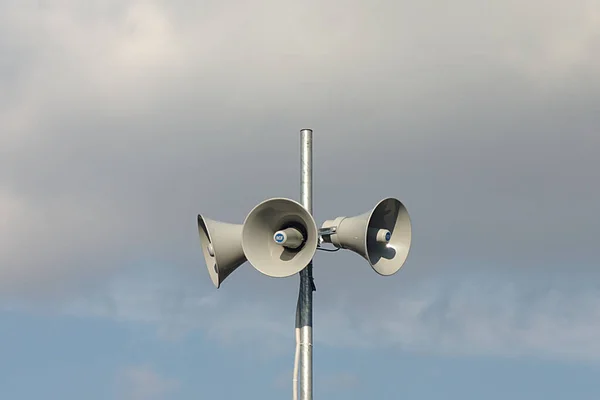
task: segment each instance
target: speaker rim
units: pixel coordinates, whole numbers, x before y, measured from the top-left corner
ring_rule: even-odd
[[[217,270],[211,269],[211,268],[208,262],[209,257],[207,257],[208,250],[206,246],[213,243],[213,240],[209,229],[207,223],[207,218],[200,214],[199,213],[197,219],[200,238],[202,240],[202,233],[199,231],[202,230],[208,239],[209,243],[205,245],[201,242],[201,247],[205,261],[207,269],[213,283],[217,289],[219,288],[221,283],[220,274],[220,269],[217,260],[216,254],[209,258],[214,260],[214,264]]]
[[[369,264],[373,270],[377,273],[382,276],[389,276],[393,275],[399,271],[406,263],[410,254],[412,247],[412,221],[409,213],[407,208],[398,198],[392,197],[387,197],[380,200],[373,208],[369,214],[365,234],[365,246],[366,258]],[[368,232],[371,220],[377,210],[386,202],[391,200],[398,203],[406,211],[406,215],[408,219],[408,224],[410,228],[410,236],[408,249],[405,257],[403,261],[399,267],[393,272],[388,274],[385,274],[378,270],[371,261],[371,255],[369,251],[368,240]],[[392,235],[393,238],[393,232]]]
[[[303,270],[313,259],[317,249],[319,241],[319,229],[313,216],[302,204],[295,200],[284,197],[273,197],[262,201],[258,204],[249,212],[244,220],[242,231],[242,247],[247,260],[256,270],[267,276],[274,278],[284,278],[292,276]],[[305,265],[296,272],[284,274],[276,274],[268,273],[259,266],[255,265],[250,258],[248,253],[246,240],[244,240],[247,224],[250,217],[261,207],[270,202],[274,202],[281,201],[289,202],[299,207],[307,218],[309,223],[314,227],[314,238],[309,242],[310,233],[304,242],[303,249],[307,246],[314,248],[313,254]]]

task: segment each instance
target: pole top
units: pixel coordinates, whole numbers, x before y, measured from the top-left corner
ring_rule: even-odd
[[[314,131],[311,129],[301,129],[301,133],[311,133]]]

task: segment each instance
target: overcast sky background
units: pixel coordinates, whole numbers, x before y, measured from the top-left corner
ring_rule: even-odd
[[[199,245],[195,215],[238,224],[257,203],[272,196],[299,199],[299,130],[314,128],[314,211],[317,224],[340,215],[353,216],[370,210],[382,197],[397,197],[406,205],[413,223],[413,246],[407,263],[395,276],[381,278],[357,255],[343,251],[315,256],[314,374],[316,399],[597,399],[600,395],[600,272],[597,261],[600,193],[600,4],[597,0],[459,1],[266,1],[0,0],[0,396],[4,399],[118,399],[287,398],[291,393],[297,277],[272,280],[245,263],[217,289],[212,286]]]

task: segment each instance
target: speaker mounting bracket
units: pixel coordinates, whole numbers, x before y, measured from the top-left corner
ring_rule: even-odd
[[[336,233],[337,231],[337,227],[333,226],[333,227],[320,228],[319,231],[319,235],[322,236],[328,236]]]

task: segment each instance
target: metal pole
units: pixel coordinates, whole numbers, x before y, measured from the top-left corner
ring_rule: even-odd
[[[300,400],[313,400],[312,391],[313,387],[312,376],[312,293],[315,289],[313,281],[312,270],[312,260],[300,273],[300,285],[298,302],[296,327],[300,329]],[[312,129],[303,129],[301,132],[301,203],[312,216]]]

